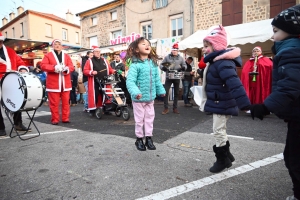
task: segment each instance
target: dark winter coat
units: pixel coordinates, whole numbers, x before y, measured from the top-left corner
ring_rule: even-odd
[[[83,72],[84,71],[84,67],[86,63],[89,58],[88,56],[85,56],[83,57],[82,58],[81,66]],[[88,81],[88,80],[87,76],[83,74],[83,80],[81,81],[86,82]]]
[[[211,112],[216,114],[229,115],[238,115],[239,109],[243,110],[247,110],[250,106],[250,102],[247,96],[244,88],[237,74],[236,70],[236,66],[242,66],[242,61],[240,55],[240,48],[233,48],[225,50],[213,52],[208,55],[204,59],[205,63],[209,62],[210,64],[208,67],[206,75],[206,82],[205,89],[207,97],[207,100],[204,107],[204,111]]]
[[[76,88],[78,84],[78,73],[74,70],[71,74],[71,76],[72,88]]]
[[[114,61],[110,63],[111,67],[116,70],[120,70],[125,71],[125,67],[123,63],[122,62],[121,60],[119,63],[117,63]]]
[[[275,55],[273,62],[272,81],[272,93],[265,99],[264,103],[268,110],[273,113],[277,115],[281,119],[289,120],[300,121],[300,39],[296,38],[289,39],[274,43],[273,52]]]

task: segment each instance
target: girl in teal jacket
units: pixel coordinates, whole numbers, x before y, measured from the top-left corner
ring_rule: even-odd
[[[142,37],[132,42],[127,50],[126,59],[131,58],[132,63],[128,72],[126,83],[127,88],[131,96],[135,122],[135,132],[137,139],[135,143],[137,149],[141,151],[145,151],[146,147],[150,150],[154,150],[156,149],[151,138],[153,134],[153,124],[155,115],[154,108],[154,100],[158,94],[160,96],[165,96],[165,90],[160,80],[157,62],[158,57],[151,48],[150,41]],[[145,145],[143,139],[145,135]]]

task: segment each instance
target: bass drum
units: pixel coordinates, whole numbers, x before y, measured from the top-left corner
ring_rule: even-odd
[[[5,74],[1,81],[1,86],[2,90],[1,94],[2,98],[1,99],[2,105],[8,110],[12,112],[21,111],[27,111],[34,110],[41,106],[43,102],[43,98],[45,94],[45,91],[41,81],[37,76],[31,73],[26,73],[10,72]]]

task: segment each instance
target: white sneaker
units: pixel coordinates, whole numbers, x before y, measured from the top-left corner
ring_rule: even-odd
[[[249,110],[245,112],[248,114],[250,114],[252,112]]]
[[[295,195],[291,196],[290,196],[285,199],[287,200],[299,200],[295,197],[293,196]]]

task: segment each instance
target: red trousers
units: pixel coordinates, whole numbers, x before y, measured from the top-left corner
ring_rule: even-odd
[[[62,101],[62,105],[61,109],[62,117],[62,121],[67,122],[65,121],[69,121],[70,111],[69,101],[70,97],[70,91],[66,91],[64,92],[48,92],[49,104],[50,109],[51,113],[51,122],[53,123],[57,123],[60,121],[59,112],[60,98]]]

